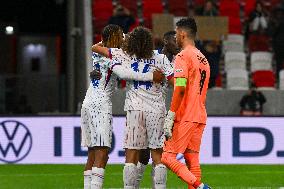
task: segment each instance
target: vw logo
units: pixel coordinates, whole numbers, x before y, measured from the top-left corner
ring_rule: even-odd
[[[9,120],[5,121],[0,123],[0,161],[2,161],[6,163],[15,163],[20,161],[24,159],[29,153],[32,147],[32,137],[30,132],[27,127],[23,124],[17,121]]]

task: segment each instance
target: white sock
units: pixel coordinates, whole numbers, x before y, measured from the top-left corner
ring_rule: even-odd
[[[155,189],[166,189],[167,175],[167,170],[166,166],[162,164],[159,164],[155,166],[154,178],[155,184]]]
[[[153,162],[152,164],[151,174],[152,182],[152,189],[155,189],[155,178],[154,180],[155,172],[155,166]]]
[[[85,171],[84,172],[84,189],[91,189],[91,179],[92,171],[91,170],[87,170]]]
[[[104,177],[104,175],[105,169],[101,168],[93,167],[92,170],[92,174],[91,189],[101,189],[103,185]]]
[[[203,189],[204,185],[202,182],[196,189]]]
[[[123,177],[124,185],[124,189],[135,189],[138,171],[137,166],[133,163],[125,163],[125,165],[123,171]]]
[[[136,188],[139,188],[140,187],[140,183],[143,177],[143,175],[147,165],[145,165],[142,163],[138,162],[137,167],[137,177]]]

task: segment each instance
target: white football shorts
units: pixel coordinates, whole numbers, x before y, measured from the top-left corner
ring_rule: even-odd
[[[113,132],[112,123],[112,116],[110,113],[100,112],[96,110],[89,108],[83,106],[81,110],[81,145],[84,147],[94,147],[98,146],[103,147],[111,147],[112,139],[112,130]]]

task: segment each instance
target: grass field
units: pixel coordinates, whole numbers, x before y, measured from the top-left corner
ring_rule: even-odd
[[[82,171],[83,165],[0,165],[0,188],[4,189],[73,189],[82,188],[83,182]],[[213,189],[274,189],[284,187],[284,165],[202,165],[203,177],[203,181],[210,184]],[[104,188],[123,188],[122,173],[123,165],[108,165],[106,172]],[[186,188],[185,184],[181,182],[178,178],[169,171],[168,176],[167,188]],[[148,166],[144,176],[141,188],[151,188],[151,183],[150,173],[151,169],[150,166]]]

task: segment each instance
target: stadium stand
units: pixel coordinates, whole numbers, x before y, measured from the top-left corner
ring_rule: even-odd
[[[170,13],[176,16],[187,16],[188,14],[188,5],[187,0],[168,0],[167,5],[169,12]]]
[[[241,22],[240,17],[229,17],[229,33],[232,34],[241,34],[242,32],[242,26]]]
[[[270,37],[264,32],[262,33],[256,32],[245,35],[245,30],[248,26],[249,22],[247,22],[250,15],[255,9],[257,0],[215,0],[220,16],[227,16],[229,20],[229,34],[226,40],[222,40],[221,44],[223,55],[220,61],[220,65],[219,74],[216,80],[216,87],[221,87],[227,85],[226,89],[247,89],[249,85],[249,81],[256,81],[261,86],[269,85],[269,87],[277,86],[277,80],[275,79],[273,63],[273,55]],[[135,1],[131,0],[93,0],[93,10],[98,10],[102,9],[105,11],[94,11],[94,16],[95,34],[99,33],[102,27],[106,24],[107,20],[112,14],[113,7],[117,2],[128,8],[136,18],[136,23],[130,27],[130,31],[135,27],[144,23],[145,27],[152,28],[152,15],[156,13],[169,13],[175,16],[185,16],[189,15],[190,7],[199,8],[205,5],[206,0],[139,0]],[[280,0],[273,0],[269,1],[261,0],[265,8],[269,11],[273,10],[280,2]],[[283,79],[283,72],[279,72],[279,88],[284,88]],[[243,82],[241,84],[235,83],[233,78],[237,78]],[[235,76],[236,70],[242,70],[239,75],[239,78]],[[101,40],[99,35],[94,36],[95,41]],[[261,79],[263,77],[267,78],[267,83],[263,83]],[[223,62],[224,62],[224,66],[222,67]]]
[[[244,52],[244,37],[241,35],[234,34],[230,34],[229,36],[228,34],[227,40],[224,40],[223,43],[223,51],[224,53],[230,51],[240,52]]]
[[[119,3],[123,6],[127,8],[133,15],[133,16],[137,17],[138,13],[138,10],[137,1],[129,0],[119,0]]]
[[[258,88],[263,90],[266,89],[275,89],[275,76],[273,72],[269,70],[261,70],[259,71],[255,71],[252,75],[252,81],[255,85]]]
[[[255,52],[251,53],[251,67],[250,71],[253,72],[263,70],[268,70],[272,71],[272,53],[268,52]]]
[[[226,52],[225,57],[225,70],[228,71],[232,69],[237,69],[246,70],[246,56],[244,52]]]
[[[152,28],[152,15],[156,13],[163,13],[164,10],[162,1],[160,0],[143,0],[142,5],[142,11],[144,23],[145,26],[149,28]]]
[[[280,90],[284,90],[284,70],[281,70],[279,73],[279,88]]]
[[[227,75],[227,89],[234,90],[247,90],[249,87],[249,79],[247,70],[239,69],[230,69],[232,70],[228,70]]]
[[[267,35],[263,34],[251,34],[249,37],[248,43],[248,47],[250,52],[261,51],[269,51],[270,49],[269,41],[269,37]]]
[[[113,11],[113,7],[112,0],[95,0],[93,3],[92,9],[93,11],[93,18],[94,32],[96,33],[100,33],[103,27],[107,24],[109,19],[112,15]],[[99,11],[102,10],[104,11]]]
[[[245,0],[242,2],[244,5],[244,12],[246,17],[249,17],[250,13],[254,10],[256,2],[256,0]]]
[[[225,0],[221,0],[219,6],[220,16],[227,16],[231,18],[231,17],[238,18],[240,17],[240,4],[236,1],[238,0],[230,0],[232,1]]]

